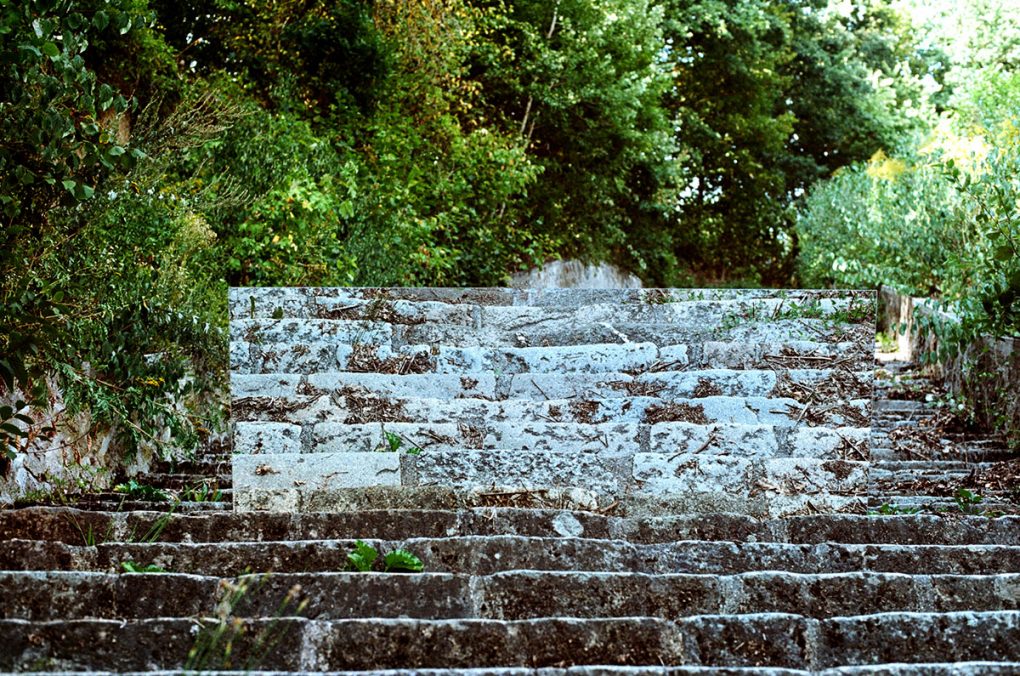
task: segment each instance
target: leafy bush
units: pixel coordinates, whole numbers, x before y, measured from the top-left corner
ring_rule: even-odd
[[[924,157],[912,164],[878,154],[871,162],[846,168],[828,181],[818,184],[807,196],[798,214],[797,231],[800,251],[799,270],[802,285],[813,287],[837,286],[874,289],[885,283],[907,293],[926,296],[939,293],[947,283],[949,253],[960,236],[955,216],[960,197],[958,190],[939,164]]]

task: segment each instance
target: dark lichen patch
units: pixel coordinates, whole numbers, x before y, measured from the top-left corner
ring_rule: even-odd
[[[704,425],[710,422],[705,414],[703,405],[672,402],[662,404],[653,404],[646,409],[643,420],[647,424],[655,424],[669,422],[685,422],[695,424]]]
[[[714,382],[707,378],[700,378],[697,385],[693,391],[692,396],[694,398],[704,398],[714,396],[719,396],[723,394],[722,389]]]
[[[437,366],[429,354],[422,352],[385,358],[380,358],[376,352],[376,348],[368,345],[360,344],[355,345],[348,360],[346,370],[351,372],[392,374],[396,375],[419,374],[433,372]]]

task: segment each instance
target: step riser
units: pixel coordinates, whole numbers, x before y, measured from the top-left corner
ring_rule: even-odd
[[[847,545],[791,545],[776,543],[736,543],[697,541],[644,545],[615,541],[567,538],[523,538],[508,536],[457,538],[415,538],[393,541],[366,540],[380,552],[403,548],[420,556],[428,572],[485,575],[516,569],[667,574],[673,573],[729,575],[745,572],[782,571],[807,574],[869,572],[938,575],[998,574],[1020,572],[1020,546],[971,545],[967,546]],[[175,543],[112,543],[89,547],[42,541],[18,540],[6,542],[0,550],[0,570],[55,570],[120,573],[122,562],[156,563],[168,571],[200,575],[238,576],[252,570],[282,573],[336,572],[348,566],[347,554],[354,549],[354,540],[327,540],[291,542]]]
[[[579,398],[544,401],[525,400],[491,401],[481,399],[385,398],[349,391],[344,394],[309,396],[296,395],[290,398],[250,397],[234,400],[232,417],[239,422],[287,422],[303,426],[321,423],[354,424],[404,422],[482,426],[513,421],[518,424],[553,423],[601,424],[610,423],[659,423],[692,418],[718,424],[769,425],[780,427],[797,427],[802,404],[791,398],[739,397],[712,396],[695,399],[666,399],[659,397],[622,397],[596,400]],[[870,400],[849,401],[850,408],[812,409],[814,422],[818,415],[827,427],[851,427],[867,423]]]
[[[632,458],[612,456],[612,447],[607,445],[605,458],[597,445],[590,452],[568,453],[551,451],[495,452],[482,450],[432,451],[427,449],[416,455],[401,452],[283,453],[236,456],[234,466],[234,505],[241,511],[342,511],[351,508],[350,489],[385,487],[407,489],[442,487],[478,492],[489,488],[495,491],[539,490],[550,487],[582,491],[594,496],[598,505],[609,505],[620,494],[654,503],[667,501],[683,512],[740,512],[770,518],[814,511],[863,511],[868,490],[867,463],[809,458],[751,458],[680,451],[673,453],[636,453]]]
[[[0,511],[0,531],[7,538],[46,540],[82,545],[87,534],[92,533],[96,542],[136,542],[154,539],[159,542],[240,542],[321,539],[351,539],[371,537],[393,541],[417,537],[446,537],[456,535],[512,535],[546,537],[578,537],[628,540],[637,543],[660,543],[687,540],[813,544],[829,543],[922,545],[932,543],[955,546],[976,545],[1017,545],[1020,541],[1020,517],[987,518],[978,516],[947,518],[931,515],[891,516],[837,515],[802,516],[779,520],[762,520],[735,514],[690,515],[631,519],[587,512],[567,513],[549,509],[447,510],[422,507],[404,512],[381,506],[375,509],[341,514],[243,514],[167,515],[153,512],[97,513],[64,508],[34,508]],[[393,497],[382,492],[383,501]]]
[[[990,660],[1010,661],[1020,637],[1020,613],[947,614],[943,615],[899,614],[818,620],[788,615],[745,616],[737,618],[697,617],[675,622],[641,618],[599,621],[570,619],[514,622],[472,621],[357,620],[341,621],[282,620],[271,624],[268,620],[248,624],[247,637],[234,641],[234,662],[248,668],[303,670],[513,666],[541,667],[562,664],[677,664],[727,666],[778,666],[821,669],[843,664],[881,664],[909,659],[927,662]],[[196,642],[192,620],[154,620],[128,623],[92,620],[54,624],[0,621],[0,631],[7,638],[0,668],[14,670],[49,660],[64,669],[148,669],[157,664],[164,668],[183,668],[188,649]],[[244,658],[272,635],[275,645],[253,664]]]
[[[351,424],[324,422],[306,425],[273,422],[267,423],[239,422],[235,424],[235,451],[249,455],[270,455],[276,453],[364,453],[401,451],[454,452],[473,449],[525,453],[544,451],[569,455],[587,452],[610,458],[632,457],[638,453],[692,453],[741,457],[784,458],[866,459],[870,430],[866,428],[817,428],[719,423],[713,425],[681,422],[665,422],[654,425],[634,423],[607,423],[593,424],[542,422],[530,423],[516,422],[498,423],[464,417],[460,423],[418,423],[400,422]]]
[[[388,344],[364,343],[356,347],[341,341],[342,336],[333,341],[289,342],[231,343],[231,370],[238,374],[361,372],[373,370],[380,361],[393,372],[450,374],[589,373],[637,372],[688,369],[727,369],[742,370],[847,368],[859,372],[871,366],[870,354],[862,353],[851,343],[828,344],[808,341],[762,344],[707,342],[702,344],[657,346],[652,343],[640,343],[530,348],[461,348],[424,344],[408,345],[395,349]]]
[[[316,619],[386,618],[519,620],[552,617],[607,618],[649,615],[666,619],[715,614],[786,613],[818,618],[891,612],[936,612],[1016,610],[1020,602],[1020,575],[980,576],[912,576],[893,574],[800,575],[785,573],[749,573],[733,576],[660,575],[652,577],[640,574],[508,572],[479,577],[432,573],[415,575],[339,573],[281,574],[240,579],[173,574],[32,573],[0,573],[0,592],[6,600],[3,619],[50,620],[210,616],[232,591],[251,585],[234,611],[245,617],[272,617],[290,592],[304,607],[289,613]],[[67,599],[55,605],[53,599]]]
[[[234,399],[249,397],[277,397],[299,401],[298,396],[349,394],[397,399],[416,398],[505,400],[510,399],[541,401],[581,398],[594,400],[646,396],[675,400],[698,399],[711,396],[789,398],[804,402],[811,399],[811,394],[820,383],[831,381],[834,372],[815,369],[797,369],[784,372],[790,384],[782,384],[776,371],[750,370],[711,370],[647,373],[636,376],[624,373],[587,374],[581,373],[567,374],[555,373],[491,375],[417,374],[361,373],[343,372],[307,375],[295,374],[234,374],[231,378],[231,394]],[[840,387],[849,401],[871,398],[873,376],[870,371],[839,372]],[[836,401],[819,402],[819,409],[838,405]]]

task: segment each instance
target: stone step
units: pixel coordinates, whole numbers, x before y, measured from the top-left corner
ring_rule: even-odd
[[[579,398],[599,400],[607,398],[650,396],[676,400],[717,396],[794,398],[799,401],[814,401],[812,394],[820,389],[838,388],[846,400],[871,399],[872,373],[868,371],[855,372],[800,369],[778,371],[717,369],[709,370],[650,372],[635,376],[624,373],[544,373],[503,375],[479,374],[458,376],[453,374],[397,374],[340,372],[323,374],[233,374],[231,378],[231,395],[234,400],[247,397],[278,397],[289,398],[299,395],[329,394],[340,389],[344,394],[354,387],[359,394],[393,398],[409,397],[451,399],[461,398],[550,400]],[[835,402],[820,398],[817,403],[820,409]]]
[[[828,514],[761,520],[746,515],[714,514],[613,516],[586,511],[517,508],[411,509],[384,508],[335,514],[235,513],[184,514],[160,512],[93,512],[66,507],[33,507],[13,510],[0,510],[0,534],[4,538],[56,541],[80,545],[89,532],[97,542],[183,541],[196,543],[369,538],[400,540],[417,537],[444,537],[462,535],[512,535],[546,537],[579,537],[621,540],[647,544],[688,540],[775,542],[798,544],[841,543],[845,544],[954,545],[1016,545],[1020,540],[1020,516],[992,518],[971,516]]]
[[[953,492],[957,488],[969,485],[968,479],[976,474],[980,474],[995,468],[996,463],[967,462],[952,460],[931,460],[915,461],[882,461],[873,463],[871,470],[871,480],[875,489],[884,493],[904,492],[909,493],[926,490],[930,486]]]
[[[603,503],[632,494],[685,511],[745,511],[761,516],[780,516],[817,511],[853,511],[863,509],[868,486],[867,463],[832,459],[718,455],[688,451],[635,453],[633,458],[614,456],[610,447],[604,457],[597,447],[590,452],[483,450],[424,450],[416,454],[401,452],[328,452],[237,455],[234,464],[234,506],[237,511],[335,511],[352,508],[350,489],[384,487],[407,489],[432,486],[468,490],[575,489],[593,495],[596,503]]]
[[[678,411],[689,418],[686,422],[660,422],[652,425],[635,422],[581,423],[569,422],[471,422],[473,418],[461,417],[461,423],[382,422],[364,423],[320,422],[304,426],[277,422],[235,422],[235,450],[242,454],[387,452],[392,451],[418,453],[423,451],[453,453],[463,449],[490,450],[495,453],[518,455],[540,451],[559,454],[596,453],[602,458],[632,457],[638,453],[725,455],[740,457],[793,457],[866,460],[870,429],[852,427],[820,428],[728,423],[712,423],[697,415],[697,408]],[[474,420],[485,421],[492,418],[479,417]]]
[[[920,662],[1013,660],[1020,635],[1020,611],[997,611],[977,613],[893,613],[820,619],[784,614],[697,616],[674,621],[645,617],[603,619],[471,620],[368,619],[360,620],[314,620],[289,618],[243,621],[234,627],[231,660],[247,668],[301,671],[402,668],[408,669],[525,666],[538,667],[570,664],[699,665],[821,669],[844,665],[883,664],[908,658]],[[0,633],[5,636],[5,650],[0,655],[0,669],[17,670],[39,664],[55,664],[64,669],[146,670],[183,668],[190,648],[220,628],[216,620],[206,622],[205,634],[196,619],[160,619],[136,620],[77,620],[61,622],[0,621]],[[260,651],[272,636],[272,648]]]
[[[173,573],[0,572],[0,591],[6,600],[0,619],[19,619],[37,622],[58,620],[209,616],[238,589],[247,590],[233,612],[244,618],[272,617],[289,595],[296,607],[287,614],[324,620],[363,618],[475,619],[520,620],[557,617],[610,618],[648,615],[668,620],[698,615],[735,615],[783,613],[820,618],[893,612],[943,612],[1016,610],[1020,604],[1020,574],[988,576],[916,576],[892,573],[807,574],[769,571],[728,575],[668,574],[522,570],[480,576],[427,572],[418,574],[335,572],[258,574],[236,578]]]
[[[412,344],[394,348],[387,344],[350,344],[342,341],[317,339],[313,342],[232,342],[230,351],[232,372],[246,374],[287,373],[370,372],[464,374],[487,373],[498,374],[568,372],[628,372],[659,371],[682,368],[713,369],[822,369],[845,368],[858,371],[870,368],[870,355],[851,342],[828,343],[809,340],[761,343],[711,341],[702,343],[673,345],[638,342],[537,347],[451,347],[444,345]]]
[[[453,347],[537,347],[582,345],[596,343],[684,343],[694,341],[731,339],[749,342],[781,342],[787,340],[821,340],[832,342],[849,339],[860,343],[861,353],[870,355],[874,323],[868,302],[857,298],[835,298],[806,303],[777,298],[745,300],[683,301],[663,304],[607,303],[577,307],[527,306],[482,306],[475,308],[430,306],[413,310],[407,305],[368,302],[362,306],[346,305],[316,310],[319,316],[307,318],[287,318],[273,311],[279,318],[236,318],[231,320],[230,339],[254,344],[336,342],[373,345],[390,344],[394,347],[419,344]]]
[[[760,301],[783,302],[783,310],[802,310],[814,303],[848,302],[852,299],[856,306],[867,307],[876,301],[872,291],[834,291],[751,289],[558,289],[454,288],[391,288],[383,289],[322,287],[243,287],[229,289],[230,319],[267,318],[316,318],[329,317],[351,319],[368,315],[408,323],[448,319],[442,312],[475,311],[485,308],[499,309],[505,306],[536,307],[573,310],[592,305],[649,306],[654,308],[681,303],[702,303],[714,301],[750,303]]]
[[[545,422],[556,423],[568,422],[594,424],[617,422],[653,424],[667,422],[729,423],[793,427],[803,422],[800,418],[805,406],[793,398],[707,396],[696,399],[665,399],[660,397],[626,396],[597,399],[576,398],[543,400],[523,399],[494,401],[474,398],[450,399],[409,397],[387,398],[362,393],[354,387],[328,394],[281,397],[246,397],[234,400],[232,407],[232,420],[247,422],[287,422],[298,425],[325,423],[359,424],[401,422],[482,425],[488,423],[514,422],[522,424]],[[810,407],[811,422],[823,421],[832,428],[868,424],[870,399],[857,399],[835,407]]]
[[[569,537],[533,537],[514,535],[494,535],[394,540],[363,539],[381,553],[402,547],[420,557],[427,572],[485,575],[511,570],[529,570],[732,575],[749,572],[782,571],[797,573],[903,573],[921,575],[989,575],[1020,572],[1020,545],[928,545],[802,544],[689,540],[641,545],[622,540]],[[0,570],[57,570],[120,573],[123,561],[157,565],[168,571],[198,575],[237,576],[258,570],[280,573],[336,572],[348,567],[347,554],[354,550],[355,539],[341,539],[241,542],[100,542],[93,546],[52,541],[19,539],[0,542]]]

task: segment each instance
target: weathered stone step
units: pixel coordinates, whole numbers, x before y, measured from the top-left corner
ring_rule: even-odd
[[[522,666],[537,667],[570,664],[679,664],[729,666],[781,666],[804,669],[819,669],[842,665],[883,664],[908,658],[921,662],[1013,660],[1020,637],[1020,614],[1014,610],[978,613],[891,613],[819,620],[786,614],[692,617],[674,622],[645,617],[596,620],[569,618],[512,621],[383,619],[327,621],[290,618],[245,622],[246,631],[234,641],[233,661],[250,668],[301,671],[356,669]],[[0,633],[6,637],[0,668],[15,670],[42,663],[58,664],[60,669],[123,669],[182,668],[196,637],[196,620],[149,619],[145,620],[81,620],[65,622],[0,621]],[[259,653],[272,626],[273,649]]]
[[[235,456],[233,481],[235,508],[241,511],[333,511],[363,507],[353,502],[348,489],[383,487],[398,488],[403,491],[419,487],[439,487],[476,491],[491,487],[496,490],[576,489],[594,496],[597,505],[634,496],[681,511],[737,511],[763,516],[782,516],[815,511],[862,511],[868,486],[867,463],[833,459],[716,455],[691,450],[637,453],[631,458],[614,455],[608,445],[604,456],[597,445],[591,451],[563,452],[552,450],[424,450],[416,454],[398,452],[337,452],[283,453]]]
[[[851,342],[829,343],[808,340],[762,343],[712,341],[703,343],[675,345],[647,342],[572,345],[541,347],[450,347],[442,344],[404,345],[396,349],[387,344],[352,344],[316,338],[314,342],[231,343],[231,368],[234,373],[254,374],[263,373],[322,373],[334,371],[461,374],[492,373],[498,374],[566,372],[635,372],[673,370],[684,368],[713,369],[788,369],[797,368],[866,370],[870,365],[870,355]]]
[[[918,457],[929,457],[936,461],[954,461],[972,464],[980,464],[984,465],[1016,459],[1018,453],[995,441],[984,443],[949,444],[942,448],[927,452],[922,456],[921,451],[912,450],[910,446],[897,446],[879,434],[872,433],[871,457],[873,461],[916,461]]]
[[[948,488],[965,486],[969,477],[995,468],[995,463],[967,462],[952,460],[929,460],[915,461],[883,461],[873,463],[871,470],[871,480],[875,490],[885,493],[905,492],[909,493],[924,490],[929,486],[935,486]]]
[[[299,606],[287,613],[326,621],[360,618],[477,619],[516,620],[558,617],[593,618],[652,616],[670,620],[699,615],[786,613],[818,618],[891,612],[939,612],[1016,610],[1020,602],[1020,574],[989,576],[918,576],[884,573],[807,574],[767,571],[733,575],[663,574],[523,570],[477,576],[432,572],[415,574],[338,572],[282,573],[235,578],[174,573],[0,572],[0,591],[6,600],[0,618],[41,622],[54,620],[208,616],[238,588],[248,589],[233,612],[242,617],[272,617],[289,594]]]
[[[787,427],[796,427],[804,405],[792,398],[706,396],[698,399],[665,399],[660,397],[626,396],[598,399],[577,398],[544,400],[524,399],[494,401],[472,398],[450,399],[406,397],[386,398],[361,393],[354,388],[340,390],[333,394],[297,395],[290,397],[247,397],[233,401],[232,417],[235,422],[286,422],[297,425],[320,423],[343,423],[350,424],[403,422],[457,424],[565,422],[596,424],[616,422],[655,424],[665,422],[733,423],[750,425],[763,424]],[[838,407],[811,407],[812,422],[821,418],[834,427],[867,424],[870,400],[858,399]]]
[[[819,341],[835,343],[847,340],[846,326],[822,319],[802,319],[765,322],[745,322],[739,318],[731,320],[724,315],[688,324],[679,321],[658,322],[647,320],[628,323],[606,321],[586,322],[581,318],[568,317],[543,323],[523,323],[517,327],[479,329],[434,323],[400,327],[393,341],[398,345],[438,344],[451,348],[501,347],[514,348],[560,346],[577,346],[614,343],[655,343],[661,345],[676,345],[706,342],[780,343],[786,341]],[[852,325],[855,329],[848,338],[866,339],[871,331],[862,325]]]
[[[354,388],[364,395],[393,398],[413,397],[450,399],[461,398],[546,400],[580,398],[597,400],[616,397],[651,396],[669,399],[684,399],[714,396],[763,397],[791,397],[800,401],[813,400],[812,393],[824,387],[839,387],[848,400],[871,398],[872,373],[801,369],[778,371],[720,369],[673,372],[651,372],[634,376],[623,373],[546,373],[506,375],[499,377],[489,374],[462,376],[450,374],[416,374],[404,375],[343,372],[307,375],[295,374],[234,374],[231,378],[231,396],[235,400],[247,397],[292,397],[299,395],[328,394],[338,390],[346,392]],[[817,406],[823,409],[827,402],[820,399]]]
[[[775,302],[782,301],[786,310],[804,309],[814,303],[854,300],[855,306],[874,306],[875,294],[871,291],[832,291],[753,289],[544,289],[468,288],[390,288],[382,289],[325,287],[230,288],[229,301],[230,319],[263,318],[318,318],[322,317],[353,318],[366,315],[391,318],[399,322],[418,322],[446,317],[437,312],[470,311],[483,308],[499,309],[503,306],[577,309],[586,306],[611,304],[659,307],[680,303],[701,303],[713,301],[750,302],[771,300]]]
[[[736,514],[699,514],[668,516],[610,516],[591,512],[550,509],[491,508],[438,510],[385,508],[333,514],[223,513],[187,515],[158,512],[92,512],[63,507],[34,507],[0,511],[0,536],[4,539],[31,539],[83,544],[84,533],[93,532],[97,541],[144,541],[156,530],[158,542],[213,542],[375,538],[387,540],[464,535],[508,535],[618,539],[641,543],[657,543],[688,539],[813,544],[828,543],[863,544],[1016,545],[1020,540],[1020,516],[999,517],[915,515],[874,516],[847,514],[829,514],[763,520]]]
[[[305,426],[274,422],[239,422],[235,424],[235,451],[244,454],[371,452],[453,452],[463,449],[491,450],[501,453],[516,451],[513,455],[543,451],[564,454],[583,452],[597,453],[602,457],[631,457],[640,452],[727,455],[739,457],[785,457],[866,459],[870,429],[852,427],[818,428],[732,423],[710,423],[693,408],[681,412],[689,421],[661,422],[652,425],[635,422],[582,423],[568,422],[481,422],[473,425],[465,415],[460,423],[375,422],[350,424],[331,422],[321,422]],[[493,420],[479,416],[478,421]]]
[[[605,572],[727,574],[762,571],[784,571],[798,573],[839,573],[868,572],[937,575],[985,575],[1020,572],[1020,545],[876,545],[827,543],[803,544],[690,540],[648,544],[591,538],[494,535],[394,540],[363,539],[381,552],[404,548],[421,557],[426,571],[483,575],[515,569]],[[41,540],[10,540],[0,543],[0,570],[69,570],[117,573],[125,561],[159,565],[166,570],[199,575],[236,576],[255,571],[289,573],[345,570],[355,539],[343,539],[245,542],[108,542],[98,533],[98,544],[93,546]]]

